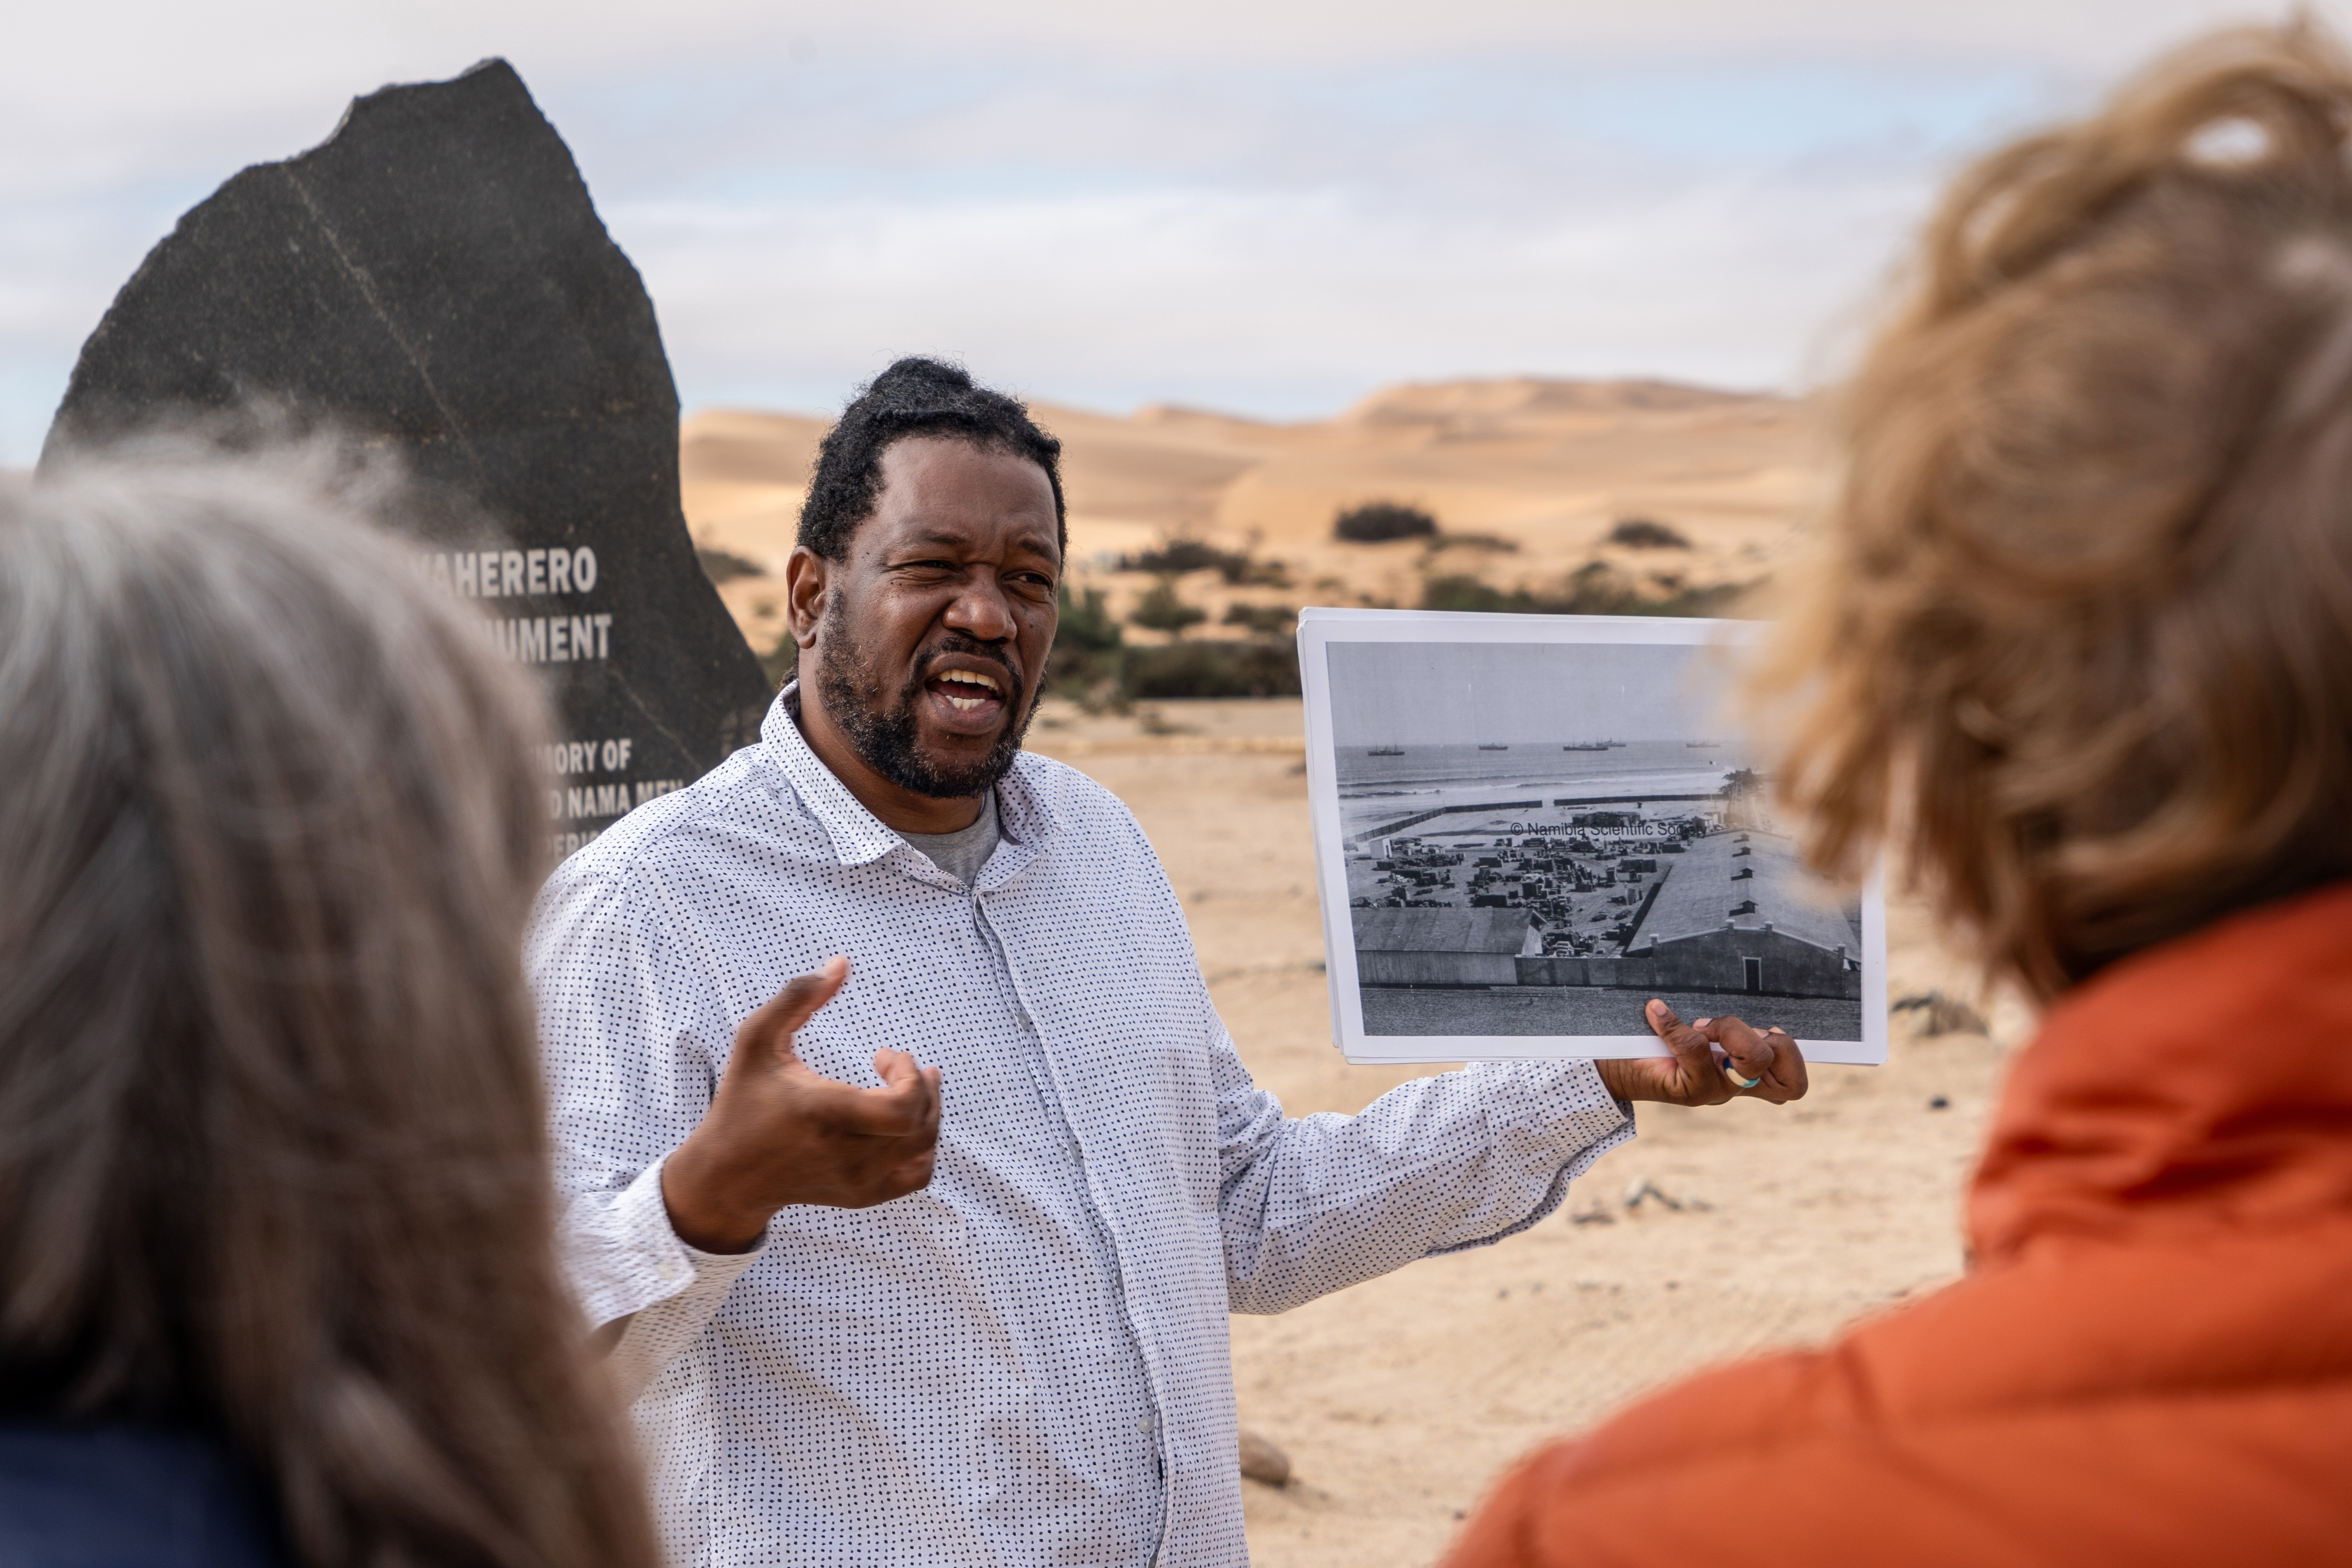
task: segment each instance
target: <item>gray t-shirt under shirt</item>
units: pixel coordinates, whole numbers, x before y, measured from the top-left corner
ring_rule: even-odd
[[[906,842],[927,856],[936,867],[961,880],[967,888],[971,887],[1002,839],[995,795],[992,787],[984,795],[981,813],[970,826],[953,833],[934,835],[906,833],[899,835]]]

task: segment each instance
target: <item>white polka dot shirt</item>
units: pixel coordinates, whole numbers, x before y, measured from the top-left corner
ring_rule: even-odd
[[[892,1568],[1245,1563],[1226,1313],[1278,1311],[1431,1255],[1488,1243],[1534,1224],[1563,1202],[1570,1179],[1633,1129],[1589,1064],[1484,1065],[1398,1087],[1359,1115],[1291,1118],[1252,1081],[1210,1001],[1179,905],[1139,825],[1109,792],[1066,765],[1024,753],[997,791],[1002,840],[971,887],[940,870],[865,809],[804,745],[788,688],[753,745],[687,788],[643,805],[561,867],[541,898],[528,953],[541,1011],[570,1268],[591,1321],[630,1320],[611,1359],[635,1402],[666,1542],[675,1563]],[[944,1107],[937,1172],[928,1190],[872,1209],[785,1208],[751,1255],[704,1255],[672,1234],[659,1194],[660,1163],[703,1116],[739,1023],[788,981],[841,952],[854,964],[845,988],[798,1037],[801,1057],[828,1077],[870,1086],[874,1051],[896,1047],[943,1069]]]

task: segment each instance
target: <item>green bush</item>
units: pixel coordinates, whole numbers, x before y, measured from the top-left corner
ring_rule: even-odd
[[[1519,542],[1508,538],[1486,532],[1445,532],[1438,535],[1429,541],[1424,549],[1433,554],[1451,549],[1463,549],[1493,553],[1510,553],[1519,552]]]
[[[1341,510],[1335,519],[1334,534],[1340,541],[1357,542],[1380,542],[1410,538],[1436,536],[1438,530],[1437,520],[1423,509],[1391,501],[1374,501]]]
[[[1048,660],[1047,689],[1088,705],[1098,701],[1101,694],[1117,692],[1124,649],[1124,630],[1110,614],[1102,590],[1089,587],[1075,600],[1066,580],[1058,590],[1059,617],[1055,641]]]
[[[1203,642],[1127,649],[1123,687],[1129,700],[1298,696],[1301,690],[1296,648],[1288,643],[1252,641],[1248,642]]]
[[[1066,581],[1059,588],[1056,651],[1068,650],[1101,653],[1119,648],[1124,642],[1123,628],[1109,612],[1103,591],[1090,586],[1075,601]]]
[[[1234,603],[1229,605],[1223,618],[1223,624],[1245,627],[1253,633],[1261,636],[1286,636],[1297,619],[1297,608],[1280,605],[1258,606]]]
[[[1645,518],[1635,517],[1620,520],[1606,537],[1607,542],[1636,549],[1667,548],[1687,550],[1693,548],[1689,539],[1671,526]]]
[[[1541,594],[1523,587],[1504,591],[1469,574],[1445,574],[1425,580],[1421,609],[1431,610],[1570,615],[1624,615],[1703,616],[1717,614],[1746,591],[1748,584],[1721,584],[1703,588],[1677,589],[1660,598],[1645,598],[1610,576],[1606,568],[1593,562],[1570,577],[1560,595]]]
[[[1207,569],[1227,572],[1246,562],[1246,557],[1223,551],[1198,540],[1182,537],[1165,538],[1160,548],[1120,557],[1119,570],[1174,575]]]
[[[1226,584],[1235,586],[1261,586],[1287,590],[1293,584],[1286,563],[1279,559],[1258,560],[1244,555],[1230,558],[1220,569]]]
[[[1177,593],[1171,579],[1162,578],[1142,598],[1129,617],[1131,624],[1150,630],[1164,632],[1172,638],[1180,638],[1184,630],[1208,619],[1207,612],[1184,601]]]
[[[1090,588],[1074,599],[1065,584],[1056,640],[1049,663],[1049,689],[1095,710],[1108,708],[1123,712],[1127,702],[1138,699],[1295,696],[1300,691],[1295,648],[1286,642],[1174,643],[1165,647],[1141,647],[1126,645],[1120,626],[1109,614],[1102,590]],[[1201,619],[1206,616],[1179,600],[1179,605]],[[1286,619],[1296,612],[1274,611]]]
[[[1223,551],[1196,540],[1180,537],[1165,540],[1160,548],[1119,557],[1118,570],[1129,572],[1147,572],[1171,576],[1202,570],[1215,569],[1228,585],[1286,588],[1291,584],[1286,564],[1278,559],[1260,561],[1248,552]]]

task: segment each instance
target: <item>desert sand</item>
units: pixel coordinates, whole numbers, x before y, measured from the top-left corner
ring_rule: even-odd
[[[1494,1247],[1424,1262],[1276,1318],[1235,1318],[1232,1348],[1243,1423],[1286,1452],[1295,1474],[1285,1489],[1244,1484],[1252,1552],[1265,1568],[1429,1563],[1509,1459],[1546,1436],[1583,1427],[1644,1389],[1759,1347],[1807,1343],[1958,1274],[1960,1194],[2004,1055],[2031,1026],[2021,1010],[1986,1005],[1918,908],[1898,906],[1892,915],[1891,994],[1965,997],[1991,1018],[1989,1030],[1924,1034],[1917,1009],[1898,1016],[1894,1059],[1883,1068],[1822,1067],[1800,1105],[1640,1110],[1638,1136],[1598,1163],[1555,1216]],[[1127,605],[1150,579],[1109,570],[1117,556],[1178,536],[1285,559],[1293,590],[1229,590],[1210,572],[1181,584],[1194,602],[1413,603],[1425,572],[1472,570],[1499,586],[1553,581],[1593,559],[1634,582],[1756,583],[1786,560],[1822,478],[1803,405],[1648,384],[1500,382],[1393,389],[1325,424],[1280,426],[1168,408],[1120,419],[1050,407],[1037,412],[1066,440],[1076,575]],[[1252,1070],[1294,1113],[1355,1110],[1420,1069],[1350,1068],[1331,1045],[1297,701],[1161,703],[1117,716],[1049,703],[1029,744],[1095,776],[1132,807],[1170,869],[1216,1002]],[[698,538],[780,573],[821,419],[710,412],[685,425],[685,502]],[[1337,544],[1328,532],[1336,508],[1372,498],[1425,505],[1452,533],[1493,534],[1517,550]],[[730,581],[722,591],[758,647],[781,635],[778,575]],[[1636,514],[1667,521],[1692,540],[1689,551],[1630,552],[1601,542],[1613,520]]]
[[[1960,1268],[1959,1195],[2004,1053],[2029,1027],[2021,1012],[1994,1005],[1991,1031],[1921,1035],[1906,1011],[1885,1068],[1820,1068],[1806,1100],[1780,1109],[1748,1100],[1705,1110],[1640,1107],[1635,1139],[1600,1160],[1555,1216],[1492,1247],[1425,1261],[1276,1318],[1235,1317],[1232,1348],[1243,1422],[1286,1452],[1295,1478],[1284,1489],[1244,1484],[1253,1558],[1265,1568],[1427,1563],[1510,1458],[1548,1435],[1582,1427],[1638,1392],[1758,1347],[1818,1342],[1844,1322],[1955,1277]],[[1122,719],[1052,706],[1031,734],[1031,748],[1087,772],[1129,804],[1164,860],[1185,910],[1216,1003],[1254,1074],[1294,1114],[1358,1109],[1422,1068],[1349,1067],[1331,1044],[1306,799],[1297,702],[1167,702]],[[1975,994],[1916,906],[1893,910],[1890,969],[1894,995]],[[1642,1183],[1681,1205],[1624,1200]]]

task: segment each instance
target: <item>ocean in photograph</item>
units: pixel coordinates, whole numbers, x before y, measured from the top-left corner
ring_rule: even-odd
[[[1647,791],[1684,793],[1721,790],[1728,773],[1747,767],[1742,749],[1730,743],[1649,741],[1578,742],[1572,739],[1555,743],[1335,746],[1335,769],[1342,799],[1421,789],[1478,787],[1524,784],[1566,792],[1613,792],[1621,796]]]

